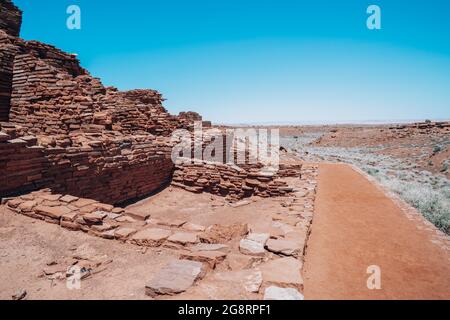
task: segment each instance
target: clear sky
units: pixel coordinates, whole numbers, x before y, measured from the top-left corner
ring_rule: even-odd
[[[164,106],[173,113],[185,110],[197,111],[207,119],[224,123],[289,122],[325,121],[330,122],[373,120],[450,119],[450,0],[334,0],[134,0],[122,1],[100,0],[13,0],[25,12],[21,37],[47,42],[71,53],[77,53],[83,66],[107,85],[113,85],[121,89],[148,88],[160,90],[167,100]],[[366,9],[371,3],[380,6],[382,15],[382,30],[369,30],[366,26]],[[67,6],[77,4],[81,8],[82,30],[70,30],[66,28]]]

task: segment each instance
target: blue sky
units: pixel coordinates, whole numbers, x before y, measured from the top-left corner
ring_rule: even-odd
[[[149,88],[160,90],[167,100],[164,106],[173,113],[185,110],[197,111],[207,119],[224,123],[301,122],[315,121],[335,122],[373,120],[450,119],[450,0],[370,0],[315,1],[287,0],[129,0],[125,2],[102,0],[15,0],[16,4],[25,12],[21,37],[46,42],[72,53],[77,53],[83,66],[107,85],[113,85],[120,89]],[[366,26],[366,9],[371,4],[380,5],[382,14],[382,30],[368,30]],[[68,30],[66,26],[66,8],[73,3],[81,7],[82,30]]]

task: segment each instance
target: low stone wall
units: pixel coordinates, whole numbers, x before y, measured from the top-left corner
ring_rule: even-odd
[[[201,242],[208,242],[216,230],[208,231],[206,227],[195,224],[185,220],[175,219],[161,219],[151,218],[150,213],[142,213],[130,212],[122,208],[96,201],[92,199],[75,197],[71,195],[55,194],[48,189],[44,189],[11,199],[5,202],[7,207],[14,212],[36,219],[55,224],[72,231],[83,231],[91,235],[111,240],[119,240],[136,245],[150,247],[156,247],[163,246],[175,249],[193,246]],[[215,229],[219,228],[223,237],[229,237],[228,241],[235,237],[242,236],[249,232],[247,225],[216,226]]]
[[[170,157],[171,147],[165,139],[148,136],[132,136],[120,135],[112,136],[98,135],[90,136],[80,133],[68,136],[70,146],[64,148],[57,145],[39,145],[38,138],[31,136],[21,136],[20,130],[13,126],[9,125],[9,129],[4,127],[0,134],[0,170],[2,174],[0,186],[0,198],[42,188],[50,188],[54,191],[93,199],[112,204],[117,204],[125,201],[144,196],[170,183],[173,170],[173,164]]]
[[[301,166],[297,165],[296,168],[284,167],[281,168],[280,174],[266,174],[261,172],[259,166],[247,166],[243,168],[224,164],[210,164],[206,162],[197,162],[199,163],[178,165],[177,164],[173,177],[172,185],[179,187],[192,192],[206,192],[227,197],[228,201],[237,201],[247,197],[256,196],[264,197],[279,196],[292,192],[292,188],[288,187],[285,181],[279,180],[280,176],[300,176],[300,170]]]
[[[9,46],[15,48],[14,67],[13,71],[10,115],[10,121],[28,128],[28,132],[32,134],[45,134],[49,135],[66,134],[74,131],[99,132],[104,130],[117,131],[126,134],[137,134],[148,133],[157,135],[168,136],[177,128],[189,128],[191,121],[169,114],[162,105],[163,99],[161,94],[154,90],[134,90],[122,92],[112,87],[105,88],[99,79],[93,77],[84,69],[80,65],[76,56],[64,52],[52,46],[34,41],[26,41],[16,38],[9,38]]]
[[[22,22],[22,12],[9,0],[2,0],[0,3],[0,29],[4,30],[10,35],[18,37],[20,33],[20,30]]]
[[[12,91],[13,68],[14,62],[14,58],[17,51],[17,48],[9,43],[9,37],[4,31],[0,30],[0,121],[8,121],[9,119],[10,104]]]

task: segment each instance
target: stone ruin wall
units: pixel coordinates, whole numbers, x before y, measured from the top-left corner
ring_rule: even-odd
[[[277,180],[280,174],[272,176],[254,176],[259,167],[245,166],[237,169],[227,165],[208,165],[202,169],[195,165],[174,166],[171,159],[172,144],[169,138],[175,129],[193,129],[193,121],[202,121],[202,117],[194,112],[184,112],[176,116],[170,115],[162,105],[164,100],[159,92],[152,90],[133,90],[123,92],[111,87],[104,87],[100,80],[91,76],[80,64],[75,55],[66,53],[50,45],[34,41],[26,41],[17,37],[20,31],[21,13],[10,1],[0,0],[2,9],[0,36],[0,71],[2,75],[0,83],[0,178],[0,198],[16,195],[44,188],[50,188],[54,192],[92,199],[111,204],[118,204],[147,195],[170,183],[174,175],[173,185],[195,192],[208,192],[225,196],[232,202],[252,195],[269,196],[281,195],[290,192],[285,184]],[[210,122],[203,121],[203,126],[210,127]]]
[[[19,36],[22,19],[22,12],[9,1],[3,0],[5,1],[0,1],[0,121],[8,121],[12,87],[11,86],[13,74],[13,67],[16,50],[15,46],[10,44],[8,38],[11,37],[17,37]]]
[[[268,197],[282,196],[292,192],[292,188],[288,187],[287,183],[279,178],[286,177],[301,177],[301,164],[281,163],[276,171],[266,168],[251,155],[248,148],[240,151],[236,144],[238,137],[230,135],[223,130],[215,128],[213,132],[203,131],[201,142],[199,136],[191,136],[190,141],[186,141],[190,154],[191,161],[182,157],[180,163],[176,163],[175,171],[173,176],[172,185],[196,193],[206,192],[226,197],[229,201],[234,202],[253,196]],[[201,146],[202,155],[208,147],[207,154],[213,149],[207,144],[216,141],[221,136],[222,149],[217,151],[214,146],[211,156],[222,163],[207,161],[195,153],[195,145]],[[233,165],[228,163],[239,163],[238,159],[244,160],[243,164]]]
[[[10,121],[28,128],[29,132],[34,134],[61,135],[80,130],[84,132],[98,132],[104,130],[117,131],[125,134],[146,133],[167,136],[176,128],[188,128],[188,122],[169,114],[162,105],[162,96],[154,90],[136,90],[121,92],[114,88],[105,88],[99,80],[90,76],[88,72],[79,66],[79,62],[74,55],[67,54],[51,46],[33,41],[25,42],[15,38],[12,44],[16,46],[18,52],[15,57],[13,75]]]
[[[22,20],[22,12],[13,4],[11,0],[2,0],[0,3],[0,29],[5,31],[6,33],[11,35],[15,37],[19,37]]]
[[[55,192],[90,198],[106,203],[117,204],[146,195],[169,183],[172,175],[173,167],[170,157],[171,147],[163,140],[145,136],[120,136],[113,139],[91,137],[87,140],[85,135],[72,135],[75,146],[65,148],[59,147],[46,147],[39,145],[36,136],[24,136],[12,125],[4,124],[0,133],[0,171],[2,175],[0,186],[0,196],[10,196],[44,188],[50,188]]]
[[[0,98],[0,198],[49,187],[52,191],[90,198],[107,203],[116,204],[144,196],[170,183],[174,167],[170,157],[171,146],[168,138],[174,129],[191,127],[189,121],[169,114],[162,105],[162,96],[154,90],[136,90],[121,92],[114,88],[105,88],[99,79],[94,78],[81,67],[75,55],[65,53],[55,47],[35,41],[25,41],[17,37],[20,31],[21,13],[10,1],[0,0],[1,11],[0,18]]]
[[[282,177],[300,177],[300,173],[301,165],[289,166],[281,165],[280,170],[274,175],[261,173],[259,168],[255,166],[234,167],[224,164],[210,164],[203,162],[184,165],[177,165],[173,178],[172,185],[179,187],[191,192],[199,193],[206,192],[226,197],[230,201],[232,202],[253,196],[268,197],[282,196],[290,193],[294,190],[288,186],[286,182],[278,179]]]

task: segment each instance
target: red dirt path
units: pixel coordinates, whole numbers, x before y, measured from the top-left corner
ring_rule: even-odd
[[[324,164],[319,167],[318,189],[315,214],[307,250],[304,275],[305,279],[305,299],[450,299],[450,251],[431,242],[433,231],[417,229],[417,221],[410,221],[395,203],[363,176],[347,165]],[[369,276],[366,268],[371,265],[378,265],[381,269],[381,290],[369,290],[366,283]]]

